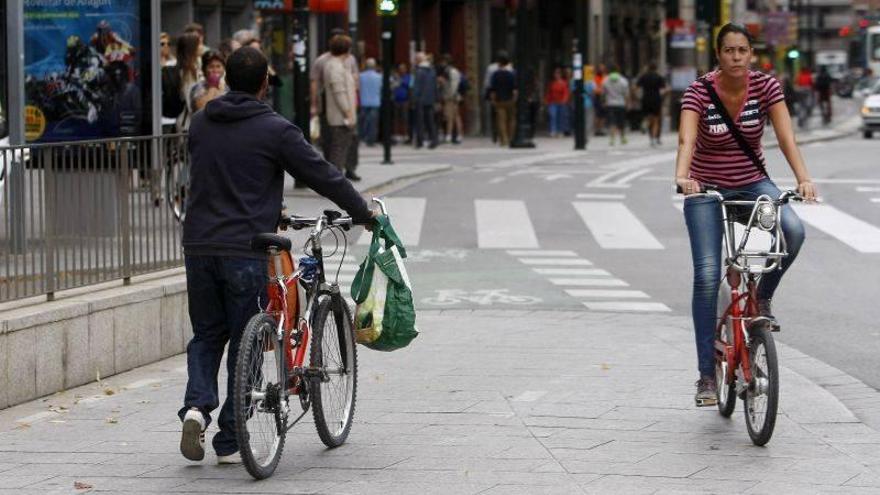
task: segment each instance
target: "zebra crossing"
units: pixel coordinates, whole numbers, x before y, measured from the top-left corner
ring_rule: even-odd
[[[672,310],[664,304],[648,300],[650,296],[644,292],[625,288],[629,286],[627,282],[615,277],[606,270],[598,268],[581,268],[585,266],[593,266],[592,262],[579,256],[573,251],[537,250],[508,250],[507,253],[539,275],[549,276],[548,281],[554,285],[561,287],[570,296],[578,300],[583,306],[592,311],[633,312],[668,312]],[[541,265],[554,265],[556,268],[545,268]],[[603,287],[599,289],[582,287]],[[615,289],[621,286],[625,289]]]
[[[595,193],[579,193],[574,201],[569,201],[569,206],[582,221],[585,233],[603,250],[662,250],[666,248],[649,227],[626,202],[625,194]],[[542,248],[540,238],[535,229],[537,217],[529,211],[529,203],[523,200],[497,199],[474,199],[473,208],[476,248],[483,249],[533,250]],[[880,227],[830,204],[793,204],[801,219],[811,228],[820,231],[857,252],[869,254],[880,253]],[[388,197],[387,201],[397,233],[406,247],[418,247],[421,243],[429,205],[427,198],[411,197]],[[588,260],[579,260],[581,264],[570,265],[571,260],[552,256],[532,259],[528,262],[545,266],[589,266]],[[672,196],[672,204],[679,212],[683,211],[682,197]],[[359,245],[369,244],[371,235],[367,231],[357,240]],[[876,189],[860,186],[856,191],[870,193]],[[871,202],[879,198],[864,198]],[[873,219],[877,215],[865,215]]]

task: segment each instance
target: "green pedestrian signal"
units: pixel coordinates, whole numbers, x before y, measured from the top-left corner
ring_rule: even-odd
[[[800,55],[799,50],[795,49],[790,49],[787,54],[788,59],[798,59]]]
[[[377,10],[377,15],[382,16],[397,16],[399,9],[399,0],[377,0],[376,6]]]

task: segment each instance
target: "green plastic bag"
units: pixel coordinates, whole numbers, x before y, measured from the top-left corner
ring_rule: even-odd
[[[351,295],[357,305],[354,318],[357,342],[375,350],[391,351],[406,347],[418,334],[415,322],[415,311],[413,302],[411,284],[402,261],[406,256],[405,249],[385,214],[377,217],[368,254],[361,264],[352,284]]]

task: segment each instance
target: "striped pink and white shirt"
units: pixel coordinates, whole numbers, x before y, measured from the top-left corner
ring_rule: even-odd
[[[698,181],[728,188],[733,188],[753,183],[765,177],[740,148],[713,104],[707,90],[700,81],[694,81],[682,97],[682,111],[687,110],[695,112],[700,116],[695,149],[690,169],[690,177]],[[730,116],[761,162],[766,165],[761,142],[769,107],[785,99],[779,82],[770,75],[756,71],[749,71],[746,91],[747,95],[738,113]],[[717,81],[718,71],[703,76],[710,81],[718,94],[722,94]]]

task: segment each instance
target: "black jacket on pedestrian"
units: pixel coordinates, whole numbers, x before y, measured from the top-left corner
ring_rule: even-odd
[[[337,204],[356,220],[370,219],[370,211],[365,201],[338,169],[326,161],[304,138],[301,130],[251,94],[233,91],[208,103],[204,110],[194,114],[189,131],[189,149],[191,156],[190,188],[186,203],[186,215],[183,232],[184,254],[251,257],[262,257],[266,254],[251,251],[250,240],[256,233],[275,232],[281,209],[285,171]]]
[[[426,106],[435,104],[437,100],[437,74],[434,68],[430,66],[418,65],[415,71],[414,81],[412,91],[412,99],[416,104]]]

